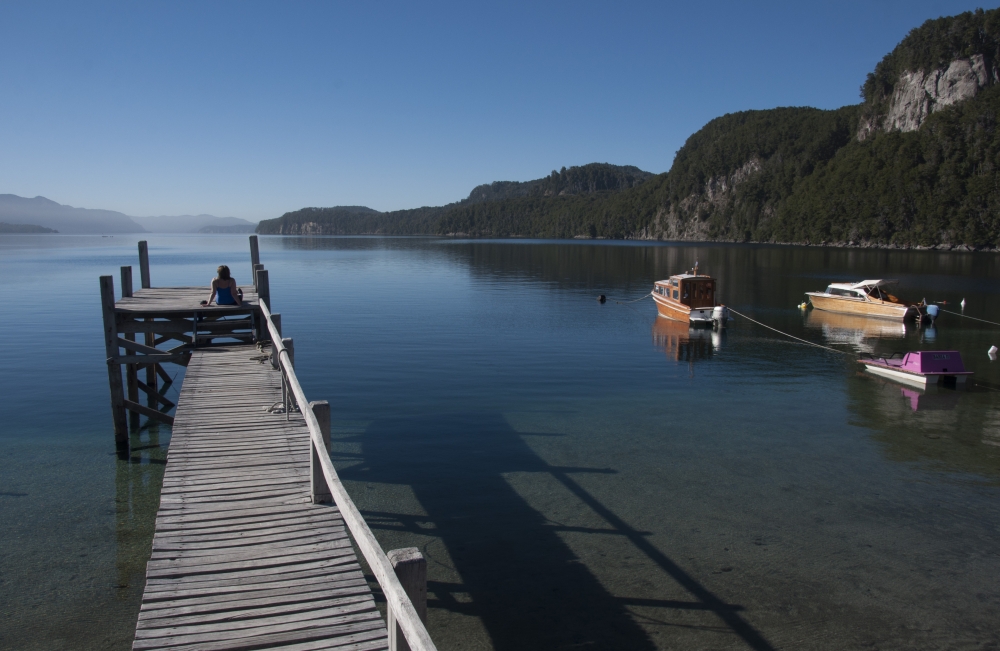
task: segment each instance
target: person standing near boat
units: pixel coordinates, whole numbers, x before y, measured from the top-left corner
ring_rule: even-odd
[[[229,305],[240,306],[242,303],[242,290],[239,289],[236,282],[231,276],[230,270],[227,265],[222,265],[217,268],[217,277],[212,280],[211,285],[211,291],[209,299],[200,303],[203,305],[210,305],[214,297],[218,305]]]

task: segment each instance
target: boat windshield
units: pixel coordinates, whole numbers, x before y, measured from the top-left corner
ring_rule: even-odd
[[[830,286],[828,286],[824,293],[837,296],[852,297],[856,297],[859,295],[857,293],[851,290]]]

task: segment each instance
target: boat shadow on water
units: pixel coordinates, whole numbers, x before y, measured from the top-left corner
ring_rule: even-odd
[[[362,443],[361,455],[333,455],[339,466],[347,458],[355,463],[340,472],[385,548],[418,544],[428,559],[429,617],[443,647],[468,645],[468,639],[448,639],[448,625],[434,627],[434,619],[455,615],[478,618],[494,649],[547,649],[580,646],[642,650],[657,648],[657,643],[639,623],[649,613],[658,620],[666,616],[664,610],[696,617],[689,628],[711,630],[708,646],[718,643],[718,633],[727,631],[746,648],[761,650],[773,648],[741,615],[742,606],[725,603],[648,539],[650,533],[636,530],[576,479],[586,473],[615,474],[613,469],[552,466],[538,456],[524,438],[553,435],[516,432],[501,414],[452,414],[437,417],[375,420],[356,441]],[[613,537],[628,548],[630,557],[668,575],[687,599],[640,599],[632,595],[613,594],[565,539],[566,535],[589,537],[596,549]],[[547,518],[511,479],[519,473],[543,473],[559,485],[576,512],[588,510],[600,525],[592,527],[566,526]]]

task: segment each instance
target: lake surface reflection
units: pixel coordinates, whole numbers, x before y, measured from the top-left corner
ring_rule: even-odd
[[[385,549],[418,545],[429,559],[429,627],[440,648],[800,649],[982,647],[998,644],[1000,485],[1000,368],[985,355],[1000,329],[945,312],[934,329],[799,310],[804,293],[837,280],[898,277],[900,297],[966,303],[968,315],[1000,322],[997,282],[1000,255],[620,242],[467,241],[407,238],[264,238],[260,244],[285,332],[295,338],[297,368],[309,398],[332,401],[335,463]],[[130,648],[170,430],[154,425],[134,435],[131,459],[115,458],[103,361],[97,276],[135,262],[135,238],[4,236],[0,240],[0,267],[11,317],[1,321],[0,428],[0,646],[13,649]],[[720,301],[770,326],[847,354],[808,347],[736,317],[722,334],[658,319],[651,301],[637,301],[656,281],[695,264],[718,279]],[[230,264],[239,283],[248,280],[246,236],[149,236],[153,285],[207,284],[216,264]],[[976,381],[969,389],[917,390],[864,374],[855,356],[923,348],[960,349]]]

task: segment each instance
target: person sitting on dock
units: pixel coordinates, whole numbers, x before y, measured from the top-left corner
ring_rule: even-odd
[[[231,277],[229,266],[225,265],[220,265],[217,270],[217,278],[214,278],[211,283],[211,293],[209,299],[200,303],[203,305],[210,305],[214,297],[218,306],[222,306],[227,305],[240,306],[242,303],[242,290],[238,289],[236,281]]]

